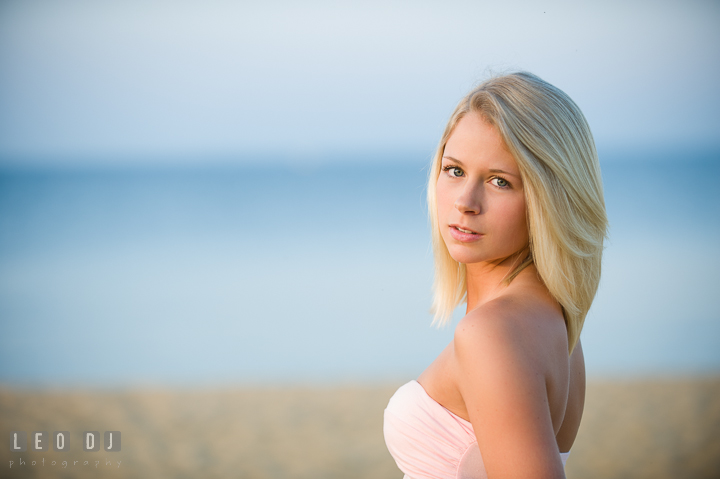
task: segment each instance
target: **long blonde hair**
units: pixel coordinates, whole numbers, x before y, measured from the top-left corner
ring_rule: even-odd
[[[534,75],[525,71],[489,79],[473,90],[460,102],[449,119],[433,160],[428,183],[428,202],[435,266],[434,296],[432,308],[435,323],[445,324],[455,308],[466,300],[467,282],[465,265],[454,260],[450,255],[441,235],[437,218],[436,187],[446,143],[460,119],[470,112],[477,113],[497,130],[516,161],[523,181],[526,199],[530,255],[506,277],[507,284],[527,266],[534,263],[540,277],[552,295],[562,307],[568,334],[569,352],[574,349],[599,284],[603,243],[608,228],[599,163],[591,131],[580,109],[565,93]]]

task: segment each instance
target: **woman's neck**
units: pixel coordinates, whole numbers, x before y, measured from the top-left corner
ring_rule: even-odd
[[[466,264],[467,294],[467,305],[466,314],[481,305],[499,296],[508,286],[504,281],[523,260],[527,255],[520,253],[504,259],[498,262],[487,262]],[[526,270],[535,270],[534,265],[531,264],[521,272],[527,274]]]

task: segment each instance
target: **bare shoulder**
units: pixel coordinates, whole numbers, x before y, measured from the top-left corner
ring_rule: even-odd
[[[530,295],[508,294],[488,302],[468,313],[459,323],[455,330],[454,341],[457,359],[475,361],[482,359],[486,366],[491,367],[496,362],[504,362],[511,358],[516,363],[527,363],[527,367],[535,369],[540,368],[559,354],[561,358],[567,350],[567,338],[564,321],[560,312],[546,301],[538,300]]]

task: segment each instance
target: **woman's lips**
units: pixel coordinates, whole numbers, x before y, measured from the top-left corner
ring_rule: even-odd
[[[454,239],[458,241],[467,243],[477,241],[484,236],[482,233],[478,233],[473,231],[466,228],[463,228],[457,225],[450,225],[450,231],[451,235]]]

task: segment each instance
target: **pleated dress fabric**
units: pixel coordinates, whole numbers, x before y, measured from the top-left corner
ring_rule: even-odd
[[[406,479],[488,479],[471,422],[457,416],[432,399],[418,382],[413,380],[399,388],[390,400],[384,414],[384,434],[387,447]],[[564,466],[569,456],[568,452],[560,454]]]

